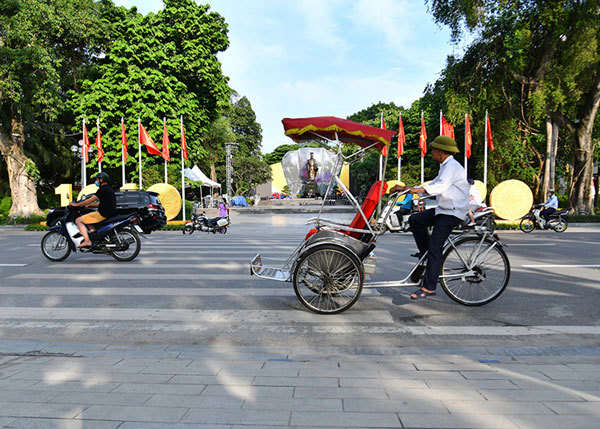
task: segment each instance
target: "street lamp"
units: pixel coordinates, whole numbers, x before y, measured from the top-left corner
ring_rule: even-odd
[[[224,143],[226,150],[226,192],[227,200],[228,204],[231,204],[231,198],[232,178],[233,174],[232,157],[232,149],[238,146],[238,144],[233,142]]]

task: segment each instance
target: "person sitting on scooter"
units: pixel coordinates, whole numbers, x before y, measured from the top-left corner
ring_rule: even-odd
[[[540,216],[544,218],[545,223],[542,228],[546,228],[548,224],[551,213],[552,215],[558,208],[559,204],[558,199],[555,194],[554,190],[550,189],[549,191],[549,197],[547,201],[543,203],[544,209],[540,212]]]
[[[396,215],[398,219],[399,224],[402,225],[403,223],[403,216],[411,212],[413,203],[413,195],[409,193],[409,194],[405,195],[404,199],[402,201],[398,201],[395,205],[399,206],[400,208],[396,213]]]
[[[95,184],[99,187],[98,191],[93,195],[79,202],[71,203],[71,207],[98,207],[98,211],[94,211],[77,218],[75,222],[78,227],[80,232],[85,239],[78,247],[88,247],[92,245],[86,225],[98,223],[117,214],[116,207],[116,198],[114,190],[108,183],[109,178],[108,174],[104,172],[100,172],[91,179],[95,179]]]
[[[476,225],[474,216],[473,212],[479,208],[484,206],[481,195],[478,189],[475,185],[474,179],[470,178],[467,181],[469,185],[470,198],[468,215],[470,219],[470,223],[466,226],[474,226]]]
[[[442,253],[444,244],[454,227],[461,223],[467,214],[469,206],[469,188],[462,165],[455,160],[452,155],[459,152],[456,141],[448,136],[437,136],[431,144],[433,159],[440,164],[439,174],[428,184],[417,187],[395,185],[389,193],[408,190],[413,193],[436,195],[437,207],[413,214],[408,220],[421,257],[427,251],[427,259],[423,287],[415,291],[409,298],[414,299],[419,299],[435,295],[439,276],[441,271]],[[434,226],[430,237],[428,230],[429,226]]]

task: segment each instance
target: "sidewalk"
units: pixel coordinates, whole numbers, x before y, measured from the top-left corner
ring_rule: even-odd
[[[555,428],[574,427],[597,428],[600,420],[600,347],[322,348],[304,348],[192,346],[129,346],[7,341],[0,341],[0,426],[14,428],[156,428],[163,427],[192,428],[344,427],[479,428]]]

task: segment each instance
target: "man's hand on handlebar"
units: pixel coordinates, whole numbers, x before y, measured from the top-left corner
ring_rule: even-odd
[[[421,187],[413,187],[409,186],[395,185],[394,187],[390,189],[389,193],[402,192],[407,191],[411,193],[426,193],[425,189]]]

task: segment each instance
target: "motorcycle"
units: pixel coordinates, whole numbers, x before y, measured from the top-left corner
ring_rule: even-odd
[[[54,219],[52,225],[42,239],[41,248],[43,255],[52,262],[58,262],[67,258],[71,252],[76,252],[100,254],[108,254],[118,261],[124,262],[133,260],[140,253],[141,243],[138,233],[143,231],[137,224],[140,215],[135,214],[121,215],[109,218],[95,225],[95,230],[88,233],[92,243],[91,247],[78,248],[84,239],[74,221],[84,209],[69,206],[58,220]],[[48,217],[53,216],[50,210]]]
[[[519,226],[524,233],[529,233],[536,229],[551,229],[558,233],[564,232],[568,227],[568,210],[565,209],[556,211],[549,216],[549,220],[547,224],[544,219],[541,218],[540,213],[543,207],[543,204],[537,204],[532,206],[528,214],[525,215],[522,219]]]
[[[191,216],[191,221],[186,224],[183,229],[183,234],[191,234],[196,230],[207,232],[226,234],[228,229],[227,226],[231,224],[228,216],[221,216],[213,218],[208,218],[204,212],[199,213],[199,203],[194,203],[194,210]]]

